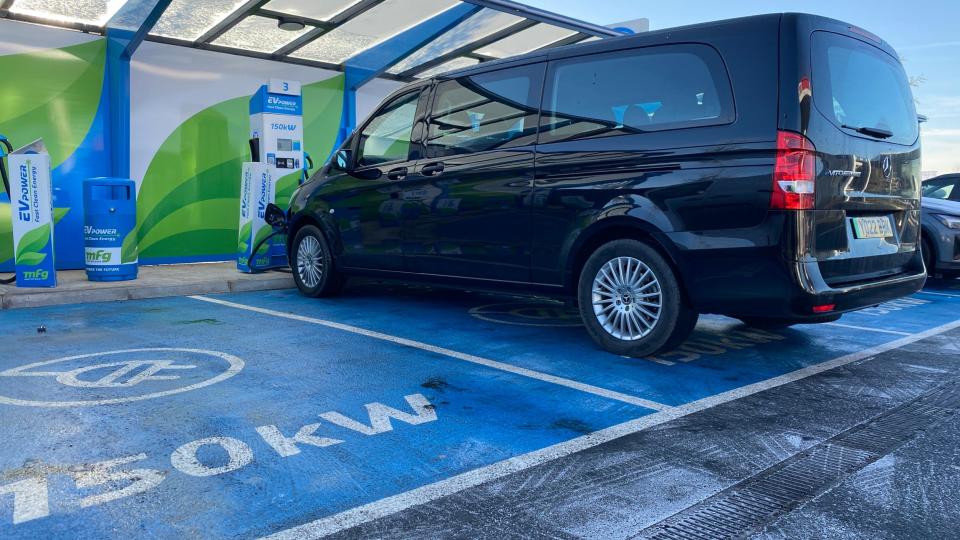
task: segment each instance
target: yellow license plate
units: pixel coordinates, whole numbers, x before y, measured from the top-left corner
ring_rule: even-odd
[[[893,230],[889,217],[858,217],[852,219],[855,237],[859,239],[876,238],[887,238],[893,236]]]

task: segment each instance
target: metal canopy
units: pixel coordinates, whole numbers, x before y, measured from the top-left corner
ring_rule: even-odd
[[[426,77],[485,61],[586,40],[621,35],[618,31],[504,0],[172,0],[146,35],[147,40],[344,71],[365,62],[365,80],[377,76],[407,80]],[[121,24],[122,13],[133,11],[142,0],[0,0],[0,17],[52,25],[103,34]],[[279,22],[303,24],[302,29],[284,30],[278,27]]]

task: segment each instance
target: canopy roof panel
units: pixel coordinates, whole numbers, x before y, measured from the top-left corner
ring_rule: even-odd
[[[172,1],[151,32],[152,35],[181,39],[187,41],[195,41],[221,21],[244,5],[245,0],[204,0],[200,3],[193,0],[172,0]]]
[[[361,0],[325,0],[321,1],[315,0],[311,1],[297,0],[271,0],[264,7],[264,9],[321,21],[328,21],[337,14],[341,13],[348,8],[357,4]]]
[[[102,26],[125,4],[125,0],[17,0],[7,7],[11,13],[42,18],[54,23],[61,22],[72,22],[98,26]]]
[[[479,59],[466,57],[458,57],[426,70],[420,73],[419,76],[423,78],[427,78],[442,74],[451,71],[471,67],[481,62]]]
[[[617,35],[616,31],[533,8],[508,0],[171,0],[149,32],[147,40],[341,70],[355,58],[376,48],[375,58],[382,60],[375,73],[404,80],[429,77],[446,71],[540,49]],[[128,28],[132,13],[148,12],[162,0],[0,0],[0,17],[104,33],[110,28]],[[406,43],[394,55],[381,53],[398,43]],[[446,27],[435,22],[450,20]]]
[[[545,24],[538,24],[532,27],[504,38],[476,51],[478,54],[498,59],[527,53],[550,45],[575,35],[574,31],[559,27]]]
[[[425,63],[474,43],[518,24],[528,24],[527,19],[487,8],[466,20],[420,49],[390,69],[390,73],[399,74],[412,69]]]
[[[338,26],[324,33],[307,45],[292,54],[295,57],[335,64],[340,64],[356,54],[403,32],[459,3],[458,0],[387,0]]]
[[[246,18],[212,42],[215,45],[237,48],[267,53],[271,53],[308,32],[307,28],[297,31],[288,31],[278,28],[276,20],[259,16],[251,16]]]

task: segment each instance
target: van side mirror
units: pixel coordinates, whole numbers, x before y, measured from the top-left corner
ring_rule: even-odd
[[[350,149],[340,149],[335,154],[333,160],[334,166],[338,169],[348,173],[351,172],[352,166],[351,159],[352,157]]]
[[[286,213],[279,207],[273,203],[269,203],[265,211],[264,220],[267,224],[274,228],[281,229],[285,229],[287,225]]]

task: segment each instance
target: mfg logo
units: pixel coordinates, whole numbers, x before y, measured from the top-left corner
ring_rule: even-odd
[[[39,269],[34,271],[24,272],[23,275],[23,279],[26,281],[38,281],[36,280],[44,281],[49,278],[49,272],[46,270]]]
[[[112,257],[111,253],[103,250],[99,250],[95,251],[86,251],[86,261],[89,263],[108,263],[111,261]]]

